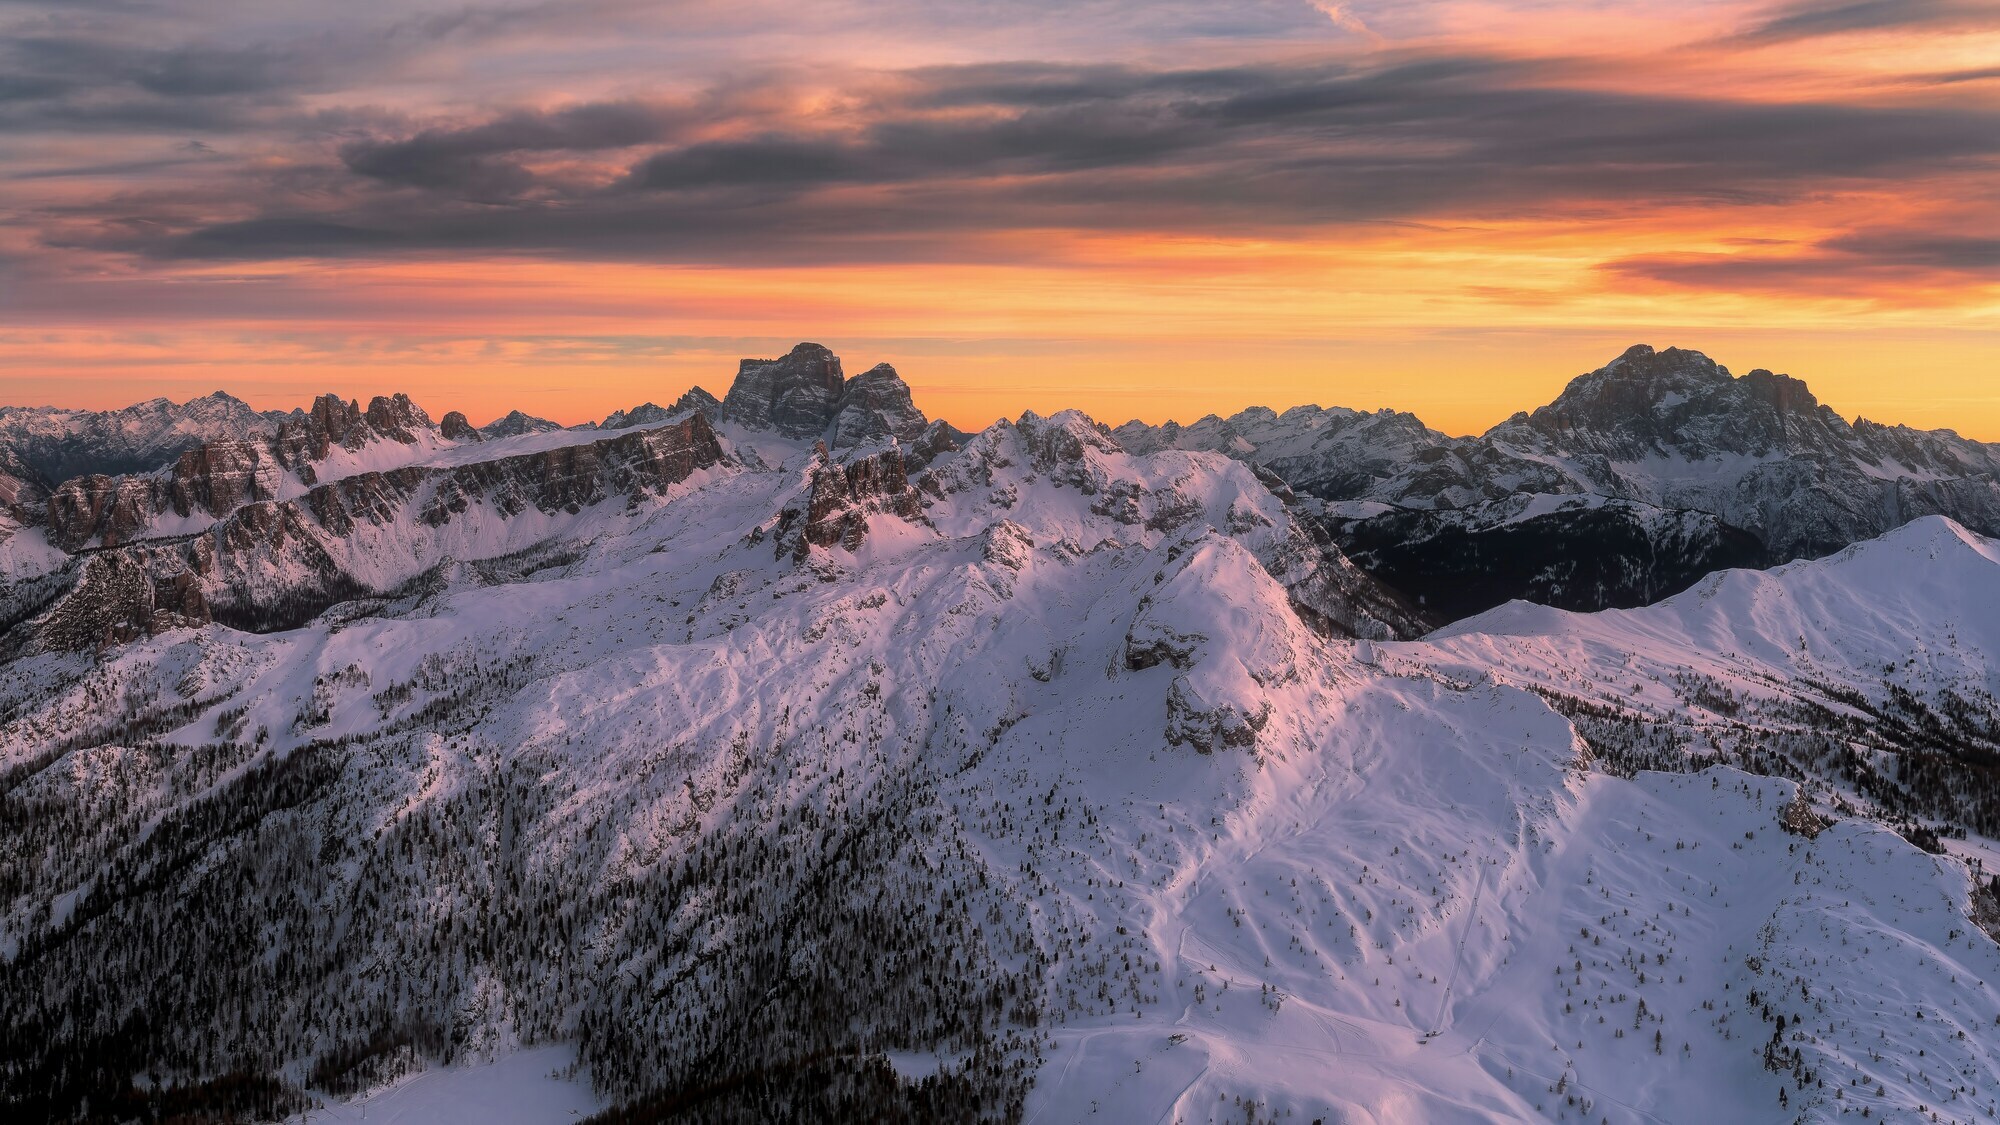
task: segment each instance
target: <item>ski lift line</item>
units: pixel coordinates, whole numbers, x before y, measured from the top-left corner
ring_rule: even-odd
[[[1440,1001],[1432,1029],[1423,1038],[1427,1040],[1440,1035],[1449,1000],[1462,964],[1464,948],[1472,926],[1476,920],[1476,913],[1483,889],[1486,865],[1482,860],[1475,886],[1475,892],[1467,913],[1467,919],[1457,944],[1453,967]]]

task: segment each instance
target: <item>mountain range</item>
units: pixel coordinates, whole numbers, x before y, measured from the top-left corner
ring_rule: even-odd
[[[1844,422],[1784,376],[1730,373],[1694,352],[1637,348],[1479,438],[1447,438],[1406,415],[1300,408],[1158,427],[1028,413],[969,434],[925,417],[893,368],[847,376],[830,350],[803,343],[781,358],[744,360],[723,398],[699,391],[571,429],[513,413],[483,428],[394,396],[260,416],[223,397],[102,415],[9,410],[11,444],[0,572],[0,1104],[18,1120],[458,1119],[648,1121],[1389,1121],[1990,1120],[2000,1115],[2000,574],[1994,448],[1950,435]]]
[[[1451,620],[1517,597],[1579,610],[1635,606],[1676,592],[1712,570],[1735,566],[1763,567],[1829,553],[1927,514],[1943,514],[1985,534],[2000,534],[2000,448],[1953,434],[1840,418],[1798,380],[1758,368],[1738,377],[1699,352],[1636,345],[1602,368],[1575,378],[1550,405],[1511,417],[1478,437],[1450,439],[1407,414],[1299,407],[1280,414],[1260,408],[1187,426],[1128,423],[1113,431],[1130,449],[1205,448],[1267,468],[1300,492],[1325,501],[1321,517],[1357,564]]]

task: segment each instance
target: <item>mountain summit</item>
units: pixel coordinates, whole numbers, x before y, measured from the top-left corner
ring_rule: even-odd
[[[1189,426],[1128,424],[1117,433],[1136,448],[1209,448],[1268,468],[1303,493],[1319,498],[1326,526],[1357,563],[1450,619],[1519,597],[1579,610],[1639,605],[1673,593],[1719,567],[1771,565],[1830,553],[1926,514],[1946,515],[1984,534],[2000,534],[2000,448],[1943,431],[1923,431],[1839,417],[1797,379],[1759,368],[1739,377],[1698,351],[1638,345],[1569,383],[1551,404],[1512,416],[1478,437],[1451,439],[1404,416],[1296,408],[1280,414],[1254,410]]]
[[[836,450],[894,438],[907,444],[921,437],[929,421],[914,405],[909,387],[889,364],[880,364],[850,379],[843,376],[840,359],[822,344],[800,343],[779,359],[744,359],[721,407],[721,417],[755,429],[769,430],[788,438],[819,438]]]

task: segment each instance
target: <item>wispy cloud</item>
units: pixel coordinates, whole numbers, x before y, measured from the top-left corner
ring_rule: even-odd
[[[2000,3],[1987,0],[1808,0],[1803,3],[1788,3],[1760,13],[1758,19],[1741,34],[1745,40],[1776,42],[1860,33],[1913,32],[1939,33],[2000,27]]]
[[[983,255],[977,234],[1047,228],[1237,234],[1451,215],[1489,220],[1553,215],[1563,210],[1638,212],[1653,206],[1761,206],[1857,184],[1988,170],[2000,155],[2000,112],[1976,106],[1889,106],[1694,99],[1544,85],[1518,60],[1455,54],[1366,66],[1328,63],[1194,69],[1035,63],[849,73],[841,85],[814,89],[838,111],[799,115],[807,90],[746,101],[721,88],[680,100],[595,102],[437,123],[397,136],[356,129],[328,161],[297,170],[298,190],[279,194],[265,177],[222,178],[164,208],[116,197],[67,209],[50,240],[164,257],[284,257],[462,249],[742,263]]]

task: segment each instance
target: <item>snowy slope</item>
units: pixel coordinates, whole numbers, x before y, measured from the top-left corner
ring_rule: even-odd
[[[169,598],[160,543],[107,551],[75,588],[15,582],[23,642],[0,663],[0,1014],[0,1105],[23,1117],[240,1097],[252,1116],[439,1114],[481,1101],[482,1120],[539,1120],[614,1104],[701,1120],[886,1118],[925,1120],[1667,1121],[1999,1117],[2000,949],[1971,917],[1983,900],[1965,860],[1992,849],[1976,832],[1931,855],[1908,840],[1910,810],[1771,740],[1843,715],[1882,767],[1934,734],[1882,681],[1929,700],[1934,717],[1993,688],[1995,544],[1933,519],[1829,560],[1720,576],[1648,610],[1587,615],[1511,606],[1418,642],[1407,610],[1313,534],[1298,501],[1216,452],[1131,449],[1073,411],[998,424],[915,471],[898,436],[844,454],[746,422],[535,433],[438,449],[393,471],[320,482],[308,498],[247,505],[192,541],[215,545],[192,584],[257,600],[303,543],[367,588],[288,628],[248,633],[176,612],[81,650],[46,642],[63,605]],[[1636,716],[1677,732],[1634,774]],[[794,402],[766,362],[756,402]]]

